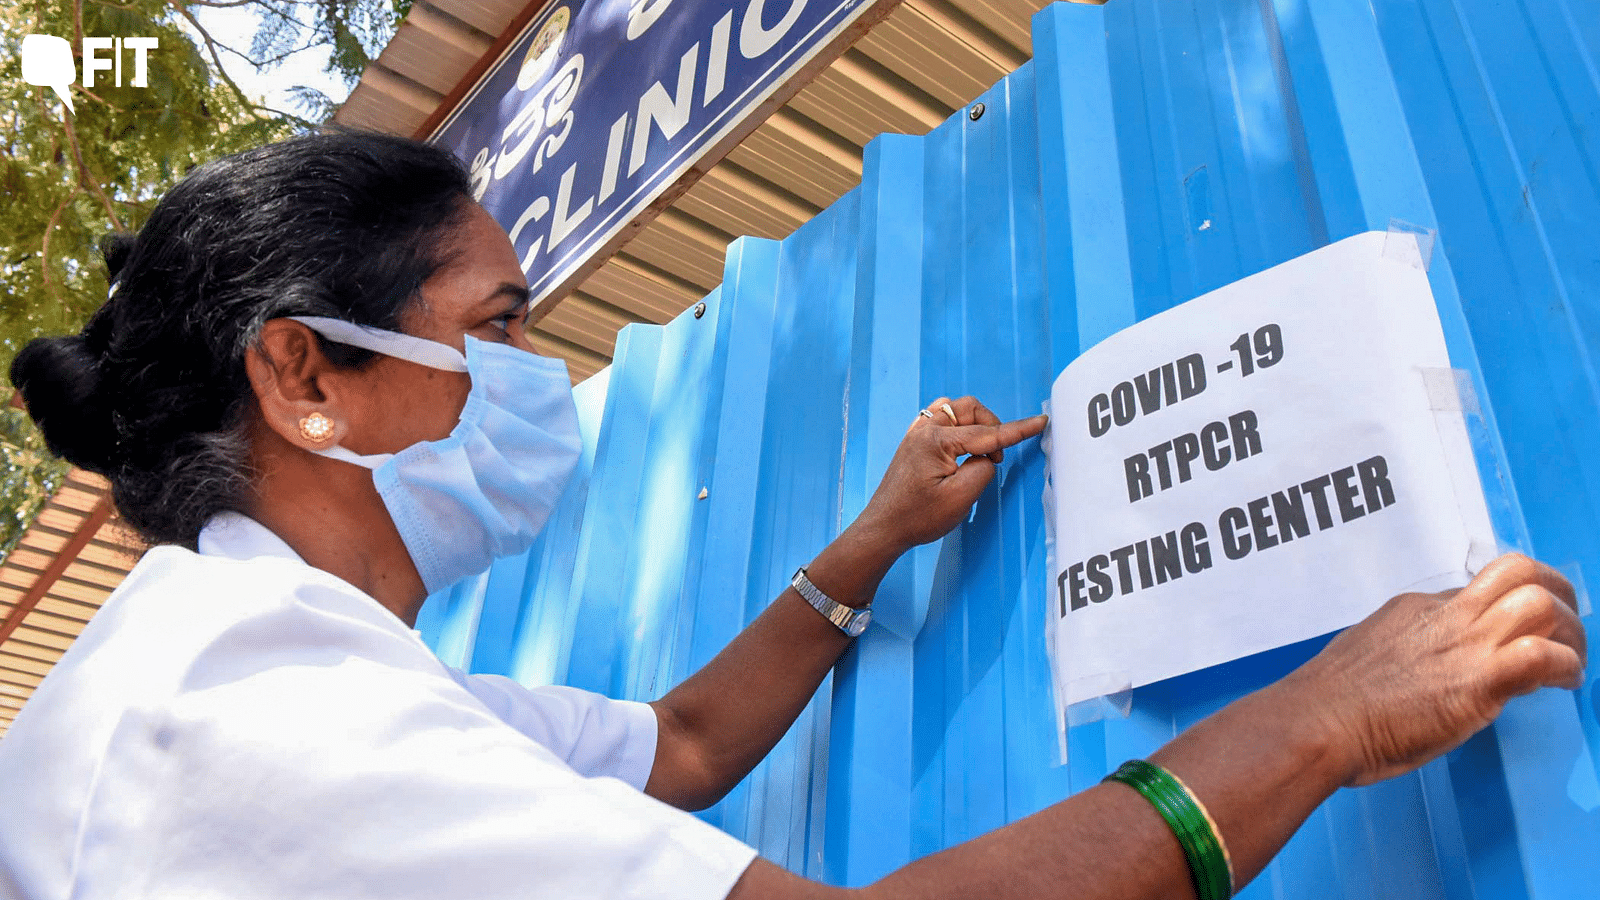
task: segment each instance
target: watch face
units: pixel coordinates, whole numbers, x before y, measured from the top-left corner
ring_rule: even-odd
[[[858,637],[865,631],[870,624],[872,619],[872,613],[870,609],[860,610],[847,629],[847,634],[851,637]]]

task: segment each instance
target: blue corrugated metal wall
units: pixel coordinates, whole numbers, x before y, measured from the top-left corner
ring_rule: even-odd
[[[1439,232],[1430,275],[1457,364],[1474,374],[1506,478],[1491,487],[1505,533],[1537,555],[1600,583],[1600,121],[1600,14],[1585,0],[1113,0],[1104,7],[1054,6],[1035,19],[1035,59],[987,93],[980,119],[961,112],[925,138],[885,136],[869,147],[862,186],[782,242],[742,239],[729,248],[724,285],[668,326],[625,329],[612,368],[577,388],[587,449],[572,490],[536,547],[429,603],[419,627],[448,661],[534,683],[562,682],[650,700],[705,661],[861,508],[915,410],[936,395],[974,393],[1006,418],[1037,412],[1054,375],[1082,349],[1138,319],[1332,241],[1402,220]],[[1058,765],[1044,641],[1043,457],[1033,446],[1013,455],[967,525],[896,567],[877,600],[882,623],[857,644],[774,755],[707,817],[789,868],[838,883],[862,884],[912,859],[1010,822],[1093,782],[1123,759],[1145,755],[1189,723],[1289,670],[1321,645],[1312,641],[1135,691],[1130,717],[1073,728],[1068,766]],[[1549,690],[1514,703],[1497,726],[1417,774],[1333,797],[1243,896],[1253,898],[1597,898],[1600,890],[1600,694],[1593,679],[1579,695]]]

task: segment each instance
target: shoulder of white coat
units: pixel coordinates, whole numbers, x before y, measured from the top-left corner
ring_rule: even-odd
[[[294,733],[353,738],[442,698],[446,707],[477,706],[447,674],[446,667],[400,619],[374,599],[335,576],[293,560],[269,556],[238,560],[179,551],[154,560],[136,583],[119,646],[146,644],[140,653],[156,671],[141,676],[157,730],[172,726],[181,734],[199,723],[216,741],[274,741]],[[491,719],[486,710],[467,718],[481,723]],[[453,728],[461,725],[459,710],[448,713]]]
[[[332,646],[367,655],[377,653],[396,658],[431,659],[426,648],[390,610],[339,578],[295,560],[265,556],[242,560],[202,555],[180,547],[164,546],[151,549],[107,602],[84,636],[92,644],[112,644],[144,659],[146,664],[188,681],[203,658],[208,667],[231,656],[240,668],[261,667],[290,660],[310,646]]]
[[[181,547],[160,545],[147,553],[106,603],[105,610],[124,625],[136,627],[142,621],[168,628],[179,626],[183,632],[205,633],[229,626],[243,618],[273,610],[308,604],[330,610],[343,609],[354,615],[378,620],[381,613],[393,618],[380,604],[339,578],[298,561],[269,556],[241,559],[202,555]]]
[[[395,616],[349,585],[296,561],[269,557],[240,560],[205,556],[177,546],[162,545],[149,550],[100,609],[34,693],[8,744],[18,746],[16,737],[51,752],[88,753],[103,743],[118,720],[129,710],[161,710],[198,685],[215,684],[228,677],[247,677],[297,657],[306,646],[338,647],[340,652],[414,659],[421,668],[428,652]]]

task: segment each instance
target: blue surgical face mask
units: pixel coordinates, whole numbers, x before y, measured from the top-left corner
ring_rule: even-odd
[[[375,484],[429,594],[486,570],[494,559],[523,552],[532,544],[564,490],[579,457],[581,442],[566,362],[466,336],[464,355],[445,344],[327,317],[292,316],[329,340],[359,347],[440,370],[468,373],[472,386],[456,427],[444,439],[419,443],[392,454],[358,455],[338,445],[312,452],[372,469]]]

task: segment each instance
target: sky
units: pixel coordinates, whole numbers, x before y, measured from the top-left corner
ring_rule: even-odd
[[[326,47],[292,54],[281,63],[268,69],[259,69],[238,56],[222,52],[223,65],[228,74],[245,92],[272,108],[301,114],[305,111],[294,104],[287,91],[295,85],[308,85],[320,89],[336,103],[342,102],[349,92],[340,79],[322,71],[327,59]],[[214,39],[223,44],[246,51],[257,28],[258,18],[254,7],[191,7]]]

